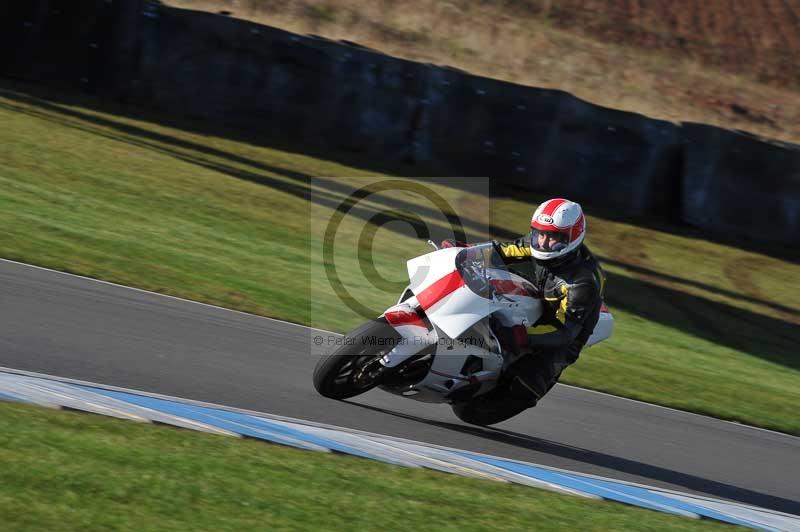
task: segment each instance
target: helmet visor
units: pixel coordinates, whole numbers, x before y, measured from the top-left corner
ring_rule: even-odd
[[[569,234],[565,232],[549,231],[545,231],[537,229],[533,229],[531,233],[531,245],[534,250],[545,252],[555,252],[566,248],[569,243]]]

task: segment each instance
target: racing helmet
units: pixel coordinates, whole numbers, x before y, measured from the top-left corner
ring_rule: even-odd
[[[578,248],[584,240],[586,229],[585,217],[579,204],[562,198],[555,198],[543,202],[534,212],[531,221],[531,227],[530,244],[533,257],[540,261],[551,261],[566,256]]]

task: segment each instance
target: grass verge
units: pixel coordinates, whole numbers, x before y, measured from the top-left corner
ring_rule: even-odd
[[[157,117],[99,103],[85,97],[60,95],[62,104],[22,93],[42,89],[5,83],[14,90],[0,90],[0,178],[0,256],[268,316],[340,331],[349,330],[364,319],[345,308],[318,272],[322,256],[313,250],[310,215],[328,217],[343,198],[342,187],[374,174],[316,158],[200,133],[196,123],[182,121],[179,127],[160,125]],[[800,339],[800,266],[794,262],[699,239],[674,226],[652,229],[590,215],[589,245],[600,255],[609,271],[608,298],[618,323],[613,339],[589,350],[564,374],[564,382],[799,435],[800,422],[792,407],[800,401],[800,362],[795,351]],[[402,280],[407,258],[424,253],[428,247],[410,235],[378,228],[372,248],[378,270]],[[523,232],[533,206],[531,200],[493,199],[489,217],[496,237]],[[397,296],[363,283],[356,249],[337,258],[337,267],[352,291],[382,309],[391,305]],[[440,193],[469,216],[476,197],[467,190],[443,187]],[[347,218],[340,234],[356,236],[365,223]],[[469,237],[476,241],[493,236],[476,229]],[[376,196],[370,200],[380,207],[386,200]]]
[[[660,530],[732,530],[728,525],[671,516],[627,506],[557,494],[521,486],[463,478],[425,470],[392,466],[369,460],[304,451],[257,442],[129,422],[78,413],[53,411],[38,407],[0,402],[0,516],[4,530],[364,530],[379,528],[387,530],[429,529],[454,530]]]

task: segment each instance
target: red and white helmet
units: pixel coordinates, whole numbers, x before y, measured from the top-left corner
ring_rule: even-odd
[[[579,204],[562,198],[548,200],[539,205],[532,217],[531,222],[532,231],[531,236],[531,250],[534,257],[539,260],[551,260],[565,255],[578,248],[584,240],[586,229],[585,217]]]

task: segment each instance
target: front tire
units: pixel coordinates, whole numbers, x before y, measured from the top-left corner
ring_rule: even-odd
[[[393,348],[401,337],[382,317],[363,325],[343,337],[343,344],[332,352],[324,356],[317,362],[313,377],[313,384],[318,393],[331,399],[344,399],[361,394],[380,384],[386,368],[380,364],[380,359]]]

